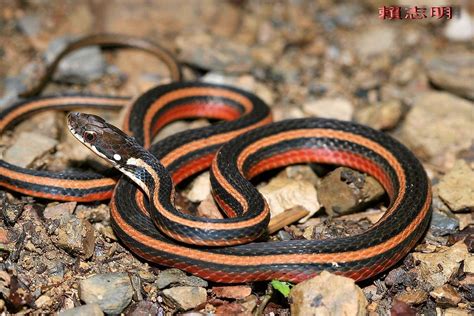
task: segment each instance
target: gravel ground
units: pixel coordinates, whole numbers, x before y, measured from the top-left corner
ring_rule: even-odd
[[[16,100],[18,94],[37,80],[47,64],[64,45],[82,35],[101,32],[121,33],[146,37],[170,49],[185,66],[185,79],[230,84],[254,92],[269,104],[276,120],[303,117],[326,117],[355,121],[389,133],[410,148],[422,162],[433,184],[433,215],[431,225],[424,238],[403,261],[375,278],[358,283],[326,272],[315,278],[294,286],[279,282],[233,285],[215,284],[177,270],[149,264],[131,254],[113,233],[107,204],[45,201],[0,189],[0,312],[21,314],[58,312],[62,315],[97,315],[110,314],[143,315],[184,314],[295,315],[468,315],[473,312],[474,290],[474,170],[474,56],[471,51],[474,28],[474,8],[470,2],[438,1],[437,6],[453,7],[453,19],[432,17],[433,12],[440,12],[431,1],[415,1],[419,8],[426,8],[426,19],[380,19],[378,9],[388,6],[411,8],[416,4],[406,1],[387,2],[368,0],[358,2],[328,1],[131,1],[33,1],[4,1],[0,9],[0,110]],[[312,165],[290,167],[273,172],[257,183],[275,215],[289,209],[303,208],[314,214],[310,219],[284,227],[269,238],[274,240],[319,239],[353,235],[365,231],[385,214],[387,199],[382,188],[374,178],[350,169]],[[169,81],[166,68],[147,54],[131,50],[102,50],[92,47],[76,52],[65,60],[44,94],[75,92],[135,96],[158,84]],[[102,170],[106,167],[72,138],[65,127],[64,114],[46,112],[28,119],[0,136],[0,157],[17,165],[45,170],[59,170],[81,166]],[[216,207],[210,196],[208,173],[203,173],[180,190],[180,205],[204,216],[216,216]],[[205,120],[172,123],[159,133],[158,138],[191,128],[210,124]],[[112,122],[120,123],[120,114],[108,112],[97,112]]]

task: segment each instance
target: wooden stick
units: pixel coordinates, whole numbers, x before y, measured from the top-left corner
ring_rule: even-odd
[[[304,208],[300,206],[296,206],[285,211],[271,218],[268,228],[268,233],[271,234],[279,230],[285,226],[289,225],[308,215],[310,212]]]

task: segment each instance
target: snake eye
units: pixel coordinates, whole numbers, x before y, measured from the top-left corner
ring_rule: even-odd
[[[88,131],[84,132],[83,136],[84,140],[88,141],[89,142],[94,142],[96,140],[96,136],[97,136],[96,132],[91,131]]]

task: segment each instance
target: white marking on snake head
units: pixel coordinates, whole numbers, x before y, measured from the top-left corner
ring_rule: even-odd
[[[95,145],[90,145],[90,148],[99,156],[107,160],[109,159],[104,155],[104,154],[99,151]],[[86,145],[88,144],[86,143],[85,143]]]
[[[120,161],[121,160],[121,156],[118,154],[114,154],[113,158],[117,161]]]

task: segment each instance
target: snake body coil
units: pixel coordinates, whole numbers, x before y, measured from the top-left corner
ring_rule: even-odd
[[[245,104],[253,104],[247,110],[250,118],[243,115],[241,119],[195,131],[187,131],[152,145],[149,152],[140,147],[151,138],[143,128],[143,136],[134,140],[96,117],[84,114],[70,114],[69,119],[70,128],[77,137],[96,152],[110,161],[130,179],[123,178],[117,184],[111,206],[114,229],[120,238],[137,254],[150,261],[179,268],[207,279],[220,282],[239,282],[274,279],[288,280],[297,282],[308,278],[323,270],[328,270],[360,280],[376,274],[394,264],[407,253],[423,233],[429,222],[431,195],[429,183],[421,165],[411,152],[395,140],[382,133],[354,123],[323,119],[307,119],[283,121],[253,128],[268,119],[268,112],[262,108],[259,99],[247,93],[227,87],[193,83],[162,86],[144,95],[142,100],[154,99],[166,111],[157,116],[154,124],[148,125],[148,132],[151,136],[163,123],[157,118],[170,115],[171,103],[179,109],[188,109],[187,104],[206,107],[202,99],[204,93],[216,118],[217,108],[227,114],[233,107],[245,114]],[[267,170],[291,164],[308,162],[344,165],[372,175],[383,185],[390,199],[390,205],[383,218],[369,230],[356,236],[324,240],[254,243],[238,245],[255,239],[261,235],[268,219],[268,209],[265,202],[248,180]],[[216,200],[229,217],[223,220],[199,218],[179,212],[173,205],[174,186],[189,176],[202,170],[210,164],[215,151],[222,145],[211,166],[211,181]],[[242,104],[229,98],[229,92],[240,94]],[[144,199],[137,187],[129,179],[141,187],[149,199]],[[91,143],[85,136],[88,132],[96,133]],[[184,244],[208,245],[195,248]],[[186,91],[198,92],[195,97],[190,96]],[[186,110],[176,116],[186,117]],[[168,103],[161,103],[162,99],[173,100]],[[142,119],[148,115],[142,111]]]
[[[264,102],[252,94],[232,87],[194,82],[187,83],[178,82],[159,86],[140,96],[128,109],[122,131],[93,115],[72,112],[68,117],[68,124],[73,134],[83,143],[126,175],[118,181],[93,173],[35,171],[14,166],[0,159],[0,185],[22,193],[42,198],[61,200],[92,201],[111,198],[111,214],[113,228],[122,241],[138,255],[150,261],[178,268],[207,279],[219,282],[240,282],[275,279],[299,282],[327,270],[359,280],[366,279],[390,267],[406,255],[424,233],[430,218],[431,188],[423,167],[410,151],[394,139],[380,132],[354,123],[312,118],[271,123],[271,114]],[[390,203],[382,219],[365,232],[354,236],[324,240],[297,240],[281,242],[255,242],[264,233],[269,219],[268,205],[248,180],[268,170],[292,164],[309,162],[342,165],[367,173],[379,181],[387,193]],[[174,186],[210,166],[212,190],[217,202],[228,218],[224,219],[205,219],[179,212],[174,205]],[[0,133],[29,114],[49,109],[68,110],[79,107],[120,108],[129,103],[130,99],[90,96],[60,96],[29,99],[0,112]],[[152,138],[162,127],[175,120],[202,117],[226,121],[212,126],[181,132],[152,145]],[[103,43],[110,44],[114,38],[104,38]],[[165,61],[173,62],[165,53]],[[181,77],[175,70],[175,78]]]

